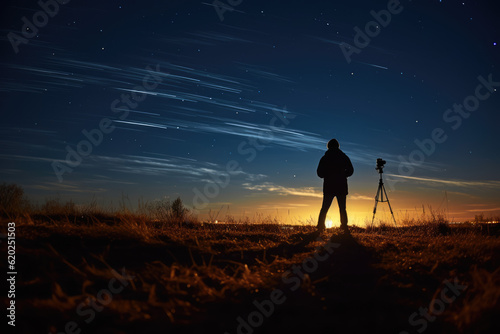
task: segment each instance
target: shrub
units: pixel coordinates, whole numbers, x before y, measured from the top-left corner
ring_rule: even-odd
[[[56,199],[47,199],[43,205],[38,209],[39,213],[46,215],[63,215],[70,216],[75,215],[79,213],[75,204],[75,203],[70,200],[65,203],[61,202],[57,197]]]
[[[0,186],[0,213],[9,215],[13,214],[17,215],[22,213],[29,208],[28,201],[24,197],[24,190],[19,186],[15,184],[10,184],[2,183]]]
[[[188,212],[188,211],[184,206],[179,196],[172,204],[171,207],[171,217],[174,222],[180,223],[184,222],[185,219]]]
[[[146,214],[151,219],[165,223],[175,223],[180,225],[188,219],[189,210],[184,207],[182,200],[179,197],[171,203],[167,198],[160,200],[155,200],[154,202],[145,204],[141,207],[140,211]]]

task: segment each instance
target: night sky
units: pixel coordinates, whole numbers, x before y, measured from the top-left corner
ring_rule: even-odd
[[[435,210],[444,212],[451,221],[463,221],[483,212],[487,216],[500,215],[499,132],[500,80],[499,61],[500,25],[495,1],[266,1],[248,0],[214,1],[72,1],[62,4],[47,0],[44,13],[36,0],[2,2],[0,103],[2,115],[0,142],[0,182],[17,183],[34,202],[57,198],[85,204],[95,199],[101,206],[117,208],[124,198],[133,208],[141,198],[146,201],[178,197],[203,220],[211,214],[220,220],[227,215],[257,221],[263,217],[279,217],[283,223],[316,222],[322,198],[322,180],[316,176],[316,168],[330,138],[337,138],[343,151],[351,158],[355,171],[349,182],[348,211],[351,223],[361,225],[370,220],[379,179],[375,166],[377,157],[387,160],[383,178],[397,219]],[[339,220],[336,202],[328,215],[335,222]],[[385,203],[379,204],[381,217],[388,212]]]

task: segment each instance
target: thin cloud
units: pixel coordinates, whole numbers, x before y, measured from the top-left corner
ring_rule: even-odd
[[[82,187],[81,184],[65,182],[66,183],[54,182],[43,182],[36,185],[28,185],[24,187],[27,188],[39,190],[55,191],[59,191],[77,193],[85,194],[92,193],[105,193],[107,190],[101,187],[87,187],[89,186]]]
[[[498,208],[482,209],[477,209],[465,210],[468,212],[485,212],[500,211],[500,207],[496,207]]]
[[[276,185],[269,182],[265,182],[265,183],[254,185],[248,183],[244,183],[243,187],[248,190],[260,191],[264,191],[277,193],[281,195],[288,195],[309,197],[313,197],[322,198],[322,193],[318,192],[317,188],[312,187],[292,188]]]
[[[287,187],[274,184],[270,182],[264,182],[264,183],[253,185],[249,183],[244,183],[243,187],[248,190],[259,191],[265,191],[273,193],[278,193],[279,195],[288,196],[288,195],[306,197],[323,198],[323,194],[318,188],[312,187],[303,187],[299,188]],[[373,200],[373,197],[357,194],[355,194],[349,197],[350,200]]]
[[[357,194],[353,194],[355,195],[350,195],[348,198],[348,199],[353,200],[374,200],[374,197],[371,197],[363,195]]]
[[[444,184],[462,187],[481,187],[496,188],[500,188],[500,181],[495,181],[491,180],[485,181],[473,181],[455,180],[451,180],[439,179],[419,177],[409,176],[405,176],[394,174],[386,174],[389,176],[393,177],[406,179],[413,180],[426,183]]]

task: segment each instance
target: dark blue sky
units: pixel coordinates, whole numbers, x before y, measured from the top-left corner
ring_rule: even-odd
[[[0,181],[21,184],[28,195],[37,200],[57,197],[83,203],[95,197],[102,205],[117,204],[124,193],[135,206],[139,197],[148,200],[181,196],[187,206],[197,206],[201,218],[211,209],[237,216],[274,215],[304,220],[317,214],[321,200],[321,181],[314,172],[330,138],[338,138],[342,150],[352,158],[356,172],[350,180],[349,212],[361,221],[371,212],[377,185],[375,161],[379,156],[388,161],[386,169],[387,186],[394,209],[400,216],[429,205],[459,220],[483,212],[487,215],[500,215],[500,188],[498,142],[500,72],[498,68],[500,32],[495,2],[415,1],[292,1],[81,1],[73,0],[63,5],[47,0],[44,14],[36,1],[18,1],[2,5],[1,98]],[[359,48],[346,59],[342,50],[350,46]],[[229,7],[221,14],[223,2]]]

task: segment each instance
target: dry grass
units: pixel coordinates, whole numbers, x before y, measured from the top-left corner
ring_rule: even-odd
[[[405,226],[396,228],[384,223],[366,228],[351,227],[351,236],[341,236],[336,228],[319,235],[311,226],[284,226],[263,216],[261,221],[268,224],[229,223],[221,224],[197,222],[187,211],[182,218],[173,213],[169,202],[141,205],[136,212],[122,207],[120,212],[109,212],[97,208],[96,203],[83,207],[57,201],[52,201],[41,206],[24,206],[24,213],[17,209],[3,215],[0,232],[6,233],[6,222],[16,220],[18,281],[17,308],[24,321],[17,326],[20,333],[60,333],[68,321],[75,321],[83,332],[108,333],[236,332],[237,318],[255,310],[253,300],[264,301],[276,287],[288,292],[287,300],[257,332],[325,330],[341,333],[366,331],[382,333],[416,330],[408,322],[408,317],[422,307],[428,307],[443,287],[443,281],[457,279],[468,288],[429,327],[428,332],[465,332],[486,333],[496,326],[496,319],[499,315],[500,285],[500,229],[498,224],[485,224],[480,221],[494,219],[483,217],[467,224],[451,225],[440,216],[406,222]],[[304,276],[303,283],[297,291],[292,292],[282,278],[283,273],[311,257],[330,238],[341,246],[318,269]],[[81,316],[77,311],[79,306],[96,297],[102,289],[110,288],[108,283],[124,272],[131,278],[123,278],[127,285],[87,323],[88,316]]]

